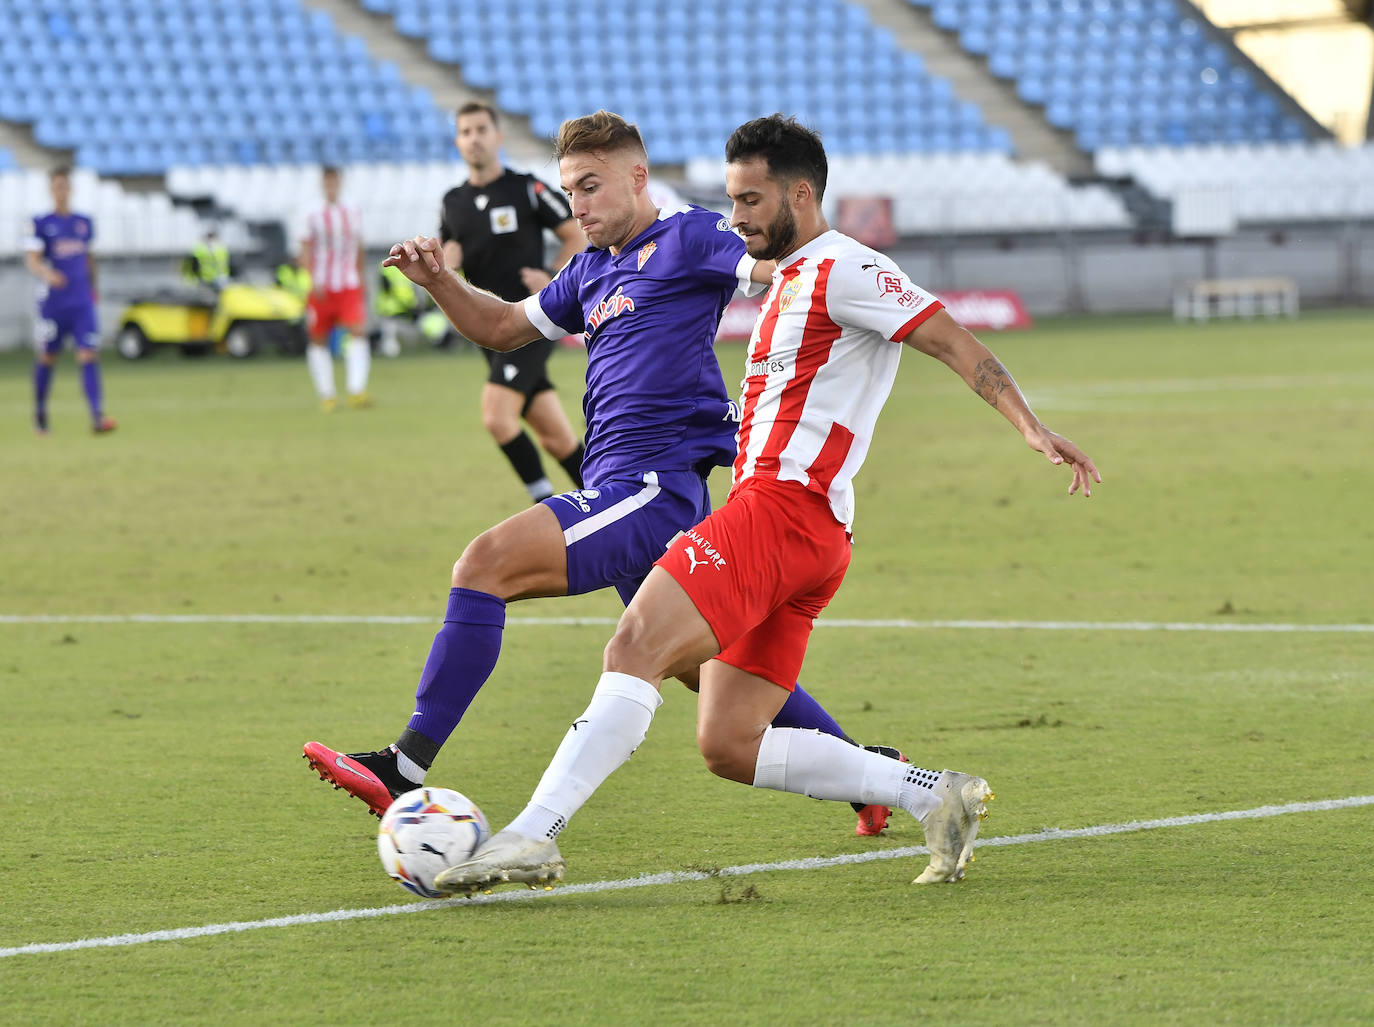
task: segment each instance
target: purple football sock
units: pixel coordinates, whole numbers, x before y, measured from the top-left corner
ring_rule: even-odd
[[[771,726],[779,728],[795,728],[820,731],[851,743],[856,744],[814,698],[807,693],[797,683],[779,712],[772,721]]]
[[[46,427],[47,421],[47,402],[54,370],[53,366],[40,361],[35,363],[33,376],[35,404],[35,421],[41,427]]]
[[[416,709],[407,728],[435,742],[435,750],[445,742],[495,667],[500,652],[506,605],[502,599],[488,593],[454,587],[450,593],[444,624],[436,635],[416,692]]]
[[[100,370],[98,362],[91,361],[81,365],[81,369],[83,389],[90,409],[93,421],[99,421],[102,413],[102,392]]]

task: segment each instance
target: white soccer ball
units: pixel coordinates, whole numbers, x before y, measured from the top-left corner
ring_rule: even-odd
[[[387,874],[412,893],[427,898],[440,897],[443,893],[434,889],[434,878],[445,869],[466,860],[478,846],[490,836],[489,826],[481,810],[461,793],[447,788],[421,787],[397,797],[382,817],[378,837],[378,851]]]

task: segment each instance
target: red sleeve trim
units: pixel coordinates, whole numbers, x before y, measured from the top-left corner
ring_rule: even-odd
[[[890,341],[899,342],[905,338],[910,332],[919,326],[935,313],[944,308],[943,302],[935,299],[931,304],[919,312],[892,335]]]

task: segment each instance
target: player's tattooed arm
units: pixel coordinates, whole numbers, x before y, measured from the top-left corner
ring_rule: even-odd
[[[1029,446],[1041,452],[1054,465],[1068,464],[1073,472],[1069,494],[1081,489],[1084,496],[1091,495],[1091,482],[1101,482],[1101,475],[1089,457],[1069,440],[1051,431],[1036,418],[1013,378],[993,353],[970,333],[957,324],[944,310],[939,310],[911,332],[902,342],[943,362],[962,377],[971,388],[1018,429]]]
[[[942,308],[926,319],[901,341],[943,362],[962,378],[971,389],[1011,422],[1023,435],[1039,425],[1011,375],[992,351],[950,317]]]
[[[979,362],[972,371],[974,391],[993,407],[997,407],[1000,396],[1007,389],[1015,387],[1013,381],[1003,365],[993,356]]]

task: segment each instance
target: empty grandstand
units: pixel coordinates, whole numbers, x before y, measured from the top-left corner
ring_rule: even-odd
[[[1302,140],[1316,133],[1236,49],[1212,33],[1189,6],[1166,0],[914,0],[916,6],[929,6],[936,24],[955,33],[965,50],[985,57],[993,74],[1015,81],[1018,94],[1027,102],[1043,106],[1048,122],[1073,132],[1081,148],[1092,151],[1105,146]]]
[[[410,88],[394,64],[372,60],[364,39],[339,33],[328,13],[309,10],[296,0],[246,0],[240,3],[199,3],[188,0],[99,4],[0,0],[0,19],[7,27],[0,40],[0,119],[31,124],[34,139],[43,146],[75,151],[76,162],[106,175],[160,175],[174,165],[274,164],[434,158],[449,153],[447,119],[427,91]]]
[[[1341,145],[1234,37],[1187,0],[819,0],[800,5],[764,0],[742,8],[717,0],[670,6],[623,0],[324,0],[0,0],[0,305],[13,308],[25,219],[45,203],[45,168],[68,161],[77,165],[76,204],[96,216],[101,254],[146,260],[184,253],[212,220],[249,268],[279,258],[297,213],[314,202],[321,163],[344,165],[347,192],[363,207],[368,246],[434,228],[437,197],[464,173],[452,147],[449,86],[498,105],[523,143],[511,163],[556,176],[535,157],[563,119],[604,106],[639,122],[659,174],[702,202],[722,204],[722,141],[740,121],[774,110],[792,112],[821,131],[833,159],[827,205],[833,216],[848,197],[883,197],[900,249],[944,253],[930,268],[943,285],[1019,283],[1036,309],[1167,309],[1173,283],[1141,271],[1135,291],[1094,287],[1100,268],[1156,260],[1149,248],[1210,239],[1209,257],[1182,261],[1180,275],[1197,277],[1252,233],[1305,224],[1304,243],[1331,249],[1340,230],[1345,263],[1304,288],[1335,298],[1364,296],[1374,259],[1365,224],[1374,214],[1374,147]],[[1114,255],[1097,264],[1082,257],[1094,246]]]

